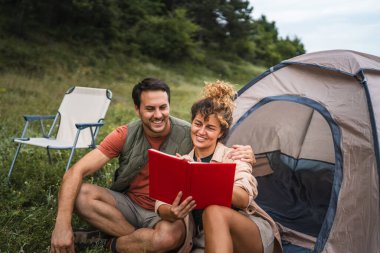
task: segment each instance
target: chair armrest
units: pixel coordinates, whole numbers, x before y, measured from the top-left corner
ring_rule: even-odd
[[[13,141],[17,140],[24,141],[28,141],[31,139],[28,137],[24,138],[26,137],[22,138],[13,138]]]
[[[24,138],[28,127],[30,122],[35,121],[39,121],[40,123],[41,130],[44,137],[50,137],[50,135],[53,129],[57,119],[58,118],[57,115],[24,115],[25,125],[22,133],[22,137],[20,138]],[[45,128],[44,125],[43,120],[53,120],[53,122],[47,135],[45,132]]]
[[[74,143],[73,148],[74,150],[80,133],[81,131],[82,130],[86,128],[91,128],[89,129],[91,133],[92,143],[89,147],[95,148],[96,147],[95,143],[95,139],[98,131],[100,127],[104,125],[104,123],[79,123],[75,124],[75,125],[77,129],[78,129],[76,137]],[[95,132],[94,130],[92,127],[95,127]]]
[[[104,123],[78,123],[74,125],[78,128],[77,129],[81,130],[89,127],[100,127],[104,125]]]
[[[43,120],[51,119],[51,120],[55,119],[55,115],[25,115],[23,116],[25,120],[26,121]]]

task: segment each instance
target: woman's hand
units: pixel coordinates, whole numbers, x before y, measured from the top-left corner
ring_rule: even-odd
[[[194,160],[188,155],[181,155],[177,153],[176,154],[177,157],[183,159],[181,160],[185,160],[189,162],[193,162]]]
[[[191,196],[187,197],[184,201],[180,203],[183,193],[180,191],[177,195],[170,208],[170,220],[173,221],[184,218],[194,209],[196,205],[194,200],[193,200]]]

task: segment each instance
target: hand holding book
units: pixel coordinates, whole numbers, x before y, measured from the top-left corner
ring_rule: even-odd
[[[193,200],[191,196],[187,197],[184,201],[181,202],[181,200],[183,193],[179,192],[176,197],[174,201],[170,207],[169,212],[167,219],[173,222],[176,220],[185,218],[195,207],[196,205],[195,201]]]

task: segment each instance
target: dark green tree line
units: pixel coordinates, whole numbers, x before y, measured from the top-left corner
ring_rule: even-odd
[[[149,0],[0,0],[0,27],[2,36],[13,36],[32,40],[41,35],[49,39],[86,44],[103,45],[107,47],[123,48],[123,52],[147,55],[165,61],[190,60],[201,61],[207,56],[212,55],[231,60],[243,59],[252,63],[264,66],[270,66],[282,60],[301,54],[305,52],[302,42],[297,38],[280,38],[274,21],[269,23],[264,16],[255,21],[252,17],[253,8],[247,0],[164,0],[157,1]]]

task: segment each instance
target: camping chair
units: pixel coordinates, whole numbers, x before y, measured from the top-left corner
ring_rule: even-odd
[[[65,149],[72,149],[67,163],[66,172],[70,165],[75,149],[82,148],[96,148],[96,138],[100,128],[103,124],[104,118],[112,98],[112,92],[107,89],[80,87],[72,87],[66,93],[63,99],[56,115],[47,116],[33,115],[24,115],[25,124],[21,138],[15,138],[14,141],[18,143],[17,149],[8,173],[8,180],[10,179],[14,166],[22,144],[27,144],[45,148],[47,149],[49,161],[51,163],[50,149],[62,150]],[[35,121],[39,121],[42,133],[42,137],[38,138],[30,138],[26,137],[27,130],[29,123]],[[53,120],[53,122],[47,134],[46,134],[43,122],[45,120]],[[55,139],[51,135],[59,118],[59,123],[58,130]]]

